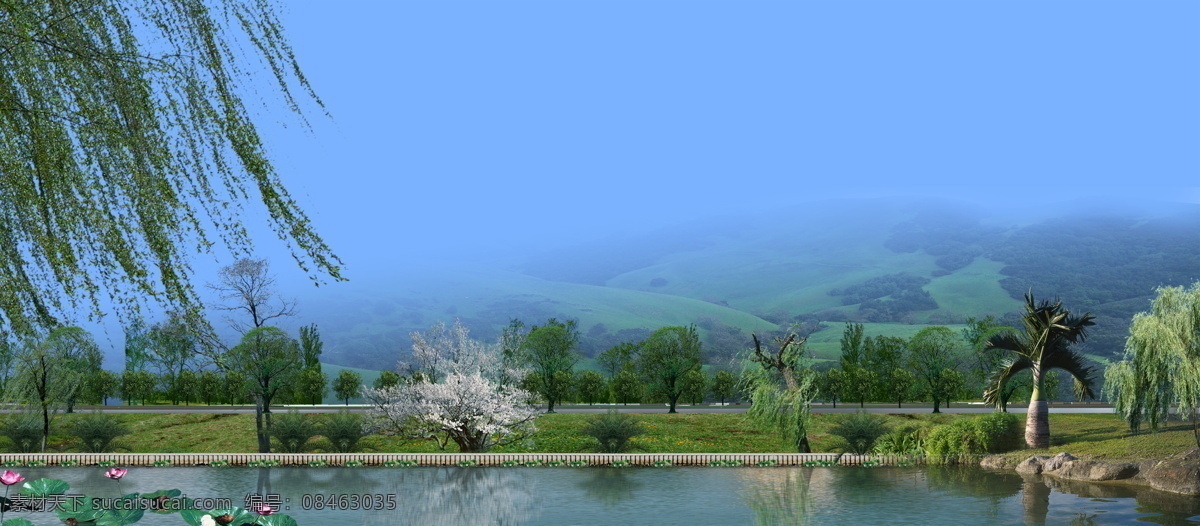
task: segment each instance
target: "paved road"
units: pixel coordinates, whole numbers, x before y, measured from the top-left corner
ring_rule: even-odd
[[[254,414],[254,406],[226,406],[180,405],[176,406],[88,406],[76,407],[76,412],[87,412],[96,409],[110,413],[193,413]],[[556,407],[556,411],[562,413],[603,413],[615,406],[620,412],[635,413],[667,413],[666,405],[568,405]],[[352,404],[348,405],[319,405],[277,406],[272,408],[273,412],[280,413],[295,409],[302,413],[334,413],[345,409],[357,413],[367,412],[368,406]],[[1114,412],[1111,406],[1096,404],[1052,404],[1050,410],[1054,413],[1077,413],[1105,414]],[[933,408],[929,405],[913,404],[898,408],[893,405],[869,404],[863,410],[868,413],[885,414],[914,413],[929,413]],[[688,405],[676,406],[679,413],[745,413],[749,405],[740,404],[727,406],[709,405],[695,407]],[[941,407],[943,413],[991,413],[993,408],[976,404],[952,404],[951,407]],[[840,404],[835,408],[826,404],[816,404],[813,408],[813,413],[853,413],[860,410],[857,405]],[[1022,405],[1009,406],[1009,412],[1024,414],[1027,408]],[[0,410],[5,413],[12,410]]]

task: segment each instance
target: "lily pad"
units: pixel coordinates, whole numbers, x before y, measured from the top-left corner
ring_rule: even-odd
[[[267,526],[298,526],[297,522],[292,518],[285,514],[275,514],[271,515],[259,517],[256,524]]]
[[[161,490],[150,493],[141,494],[141,498],[159,502],[148,506],[150,512],[160,514],[169,514],[193,507],[193,499],[178,499],[182,493],[179,489],[171,489],[169,490]]]
[[[52,495],[60,495],[65,494],[70,487],[68,483],[58,479],[43,478],[30,481],[28,481],[23,484],[20,494],[32,497],[44,497]]]
[[[100,509],[94,498],[89,497],[67,497],[56,511],[58,518],[65,522],[69,519],[73,519],[81,523],[86,523],[90,521],[94,521],[102,515],[104,510]]]
[[[0,526],[35,526],[32,522],[26,519],[22,518],[13,518],[4,521]]]
[[[215,517],[228,514],[234,518],[229,524],[238,525],[248,523],[254,524],[258,518],[258,515],[240,507],[234,507],[230,508],[221,508],[205,512]]]

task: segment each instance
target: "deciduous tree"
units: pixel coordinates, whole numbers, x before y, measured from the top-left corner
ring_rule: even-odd
[[[718,370],[713,376],[712,382],[709,387],[711,394],[723,405],[727,399],[732,399],[736,393],[737,377],[729,371],[725,370]]]
[[[398,385],[403,381],[402,376],[395,372],[390,370],[383,370],[373,383],[373,389],[381,389]]]
[[[215,371],[206,369],[201,371],[198,376],[197,385],[197,389],[198,401],[202,400],[207,405],[212,405],[214,401],[220,402],[222,393],[226,390],[233,387],[225,386],[221,380],[221,376]]]
[[[644,386],[639,376],[632,369],[625,369],[620,371],[609,381],[609,387],[615,403],[626,405],[630,403],[640,403],[644,394]]]
[[[165,321],[153,325],[145,334],[146,343],[150,361],[157,365],[166,383],[164,390],[175,404],[179,403],[181,394],[186,391],[176,384],[180,376],[199,356],[199,341],[191,326],[192,322],[179,312],[171,312]]]
[[[304,368],[298,375],[295,386],[295,391],[300,401],[314,405],[321,403],[327,390],[328,381],[327,375],[318,368]]]
[[[948,401],[953,395],[961,391],[961,374],[955,375],[962,359],[961,345],[958,337],[948,327],[925,327],[910,339],[907,350],[910,358],[910,368],[915,371],[915,375],[926,397],[933,401],[933,413],[940,413],[941,404]]]
[[[638,348],[637,344],[628,342],[623,342],[603,352],[597,356],[597,361],[607,374],[610,380],[616,377],[619,372],[624,369],[633,369],[635,365],[634,359],[636,356]]]
[[[362,382],[361,375],[353,371],[344,368],[335,379],[332,386],[332,389],[338,399],[343,399],[345,405],[348,405],[350,399],[359,396],[362,386]]]
[[[372,407],[368,417],[369,428],[375,432],[389,435],[432,440],[443,450],[453,441],[462,452],[486,451],[492,447],[526,440],[535,430],[533,422],[538,410],[529,406],[530,394],[506,380],[520,378],[521,373],[506,366],[501,345],[485,345],[470,338],[468,330],[457,321],[450,332],[440,323],[425,333],[412,333],[415,361],[422,365],[422,379],[381,389],[368,389],[365,395]]]
[[[282,298],[275,289],[275,276],[270,273],[268,262],[264,259],[240,258],[232,264],[221,268],[218,282],[207,286],[219,294],[223,302],[217,309],[243,315],[236,317],[226,318],[231,327],[243,334],[247,333],[252,329],[266,326],[267,322],[282,317],[295,315],[296,301]]]
[[[562,399],[570,388],[572,369],[581,357],[578,350],[579,336],[574,319],[562,323],[551,317],[544,326],[533,326],[519,351],[519,362],[533,373],[536,380],[532,389],[543,397],[547,403],[547,413],[553,413],[555,404]]]
[[[689,403],[696,405],[701,404],[708,389],[709,379],[702,369],[696,368],[685,374],[683,380],[683,390],[681,394],[681,398]]]
[[[660,393],[669,401],[669,413],[676,413],[676,406],[685,386],[684,379],[688,372],[700,367],[702,354],[701,343],[694,326],[684,327],[661,327],[639,346],[639,353],[637,359],[638,369],[653,391]]]
[[[597,400],[606,399],[606,383],[602,374],[591,370],[587,370],[579,374],[575,384],[580,400],[590,405],[594,404]]]
[[[249,392],[256,405],[256,429],[260,453],[270,453],[271,404],[279,391],[294,383],[302,365],[298,343],[281,330],[274,327],[258,327],[247,333],[240,343],[223,356],[221,365],[227,370],[244,378]]]
[[[120,390],[120,377],[114,372],[102,368],[98,368],[88,372],[85,381],[84,389],[87,401],[107,405],[107,398],[117,396]]]
[[[148,371],[142,370],[130,370],[126,369],[121,376],[121,395],[127,404],[132,404],[140,401],[143,405],[147,403],[154,392],[156,380],[154,375]]]

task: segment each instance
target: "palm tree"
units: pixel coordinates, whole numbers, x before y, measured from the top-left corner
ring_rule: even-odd
[[[1032,372],[1032,391],[1027,417],[1025,437],[1029,448],[1049,448],[1049,430],[1047,401],[1044,387],[1045,373],[1054,368],[1064,370],[1074,378],[1074,391],[1081,400],[1085,397],[1094,398],[1093,383],[1094,369],[1085,364],[1082,356],[1069,347],[1073,344],[1084,342],[1086,327],[1094,325],[1094,317],[1089,313],[1075,317],[1058,301],[1053,304],[1045,300],[1035,304],[1032,292],[1025,294],[1024,334],[1009,330],[993,336],[985,343],[986,351],[998,350],[1011,352],[1014,356],[1005,362],[991,378],[984,394],[984,402],[996,406],[1007,383],[1017,374],[1027,369]]]

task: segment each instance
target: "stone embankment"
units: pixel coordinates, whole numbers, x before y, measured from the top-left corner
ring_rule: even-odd
[[[1013,466],[1011,459],[1001,456],[986,456],[980,463],[981,467],[989,469],[1013,469],[1023,475],[1043,475],[1063,480],[1094,482],[1120,482],[1151,487],[1156,490],[1192,496],[1200,496],[1200,448],[1194,448],[1166,459],[1129,463],[1113,463],[1079,459],[1068,453],[1061,453],[1055,456],[1032,456]]]

